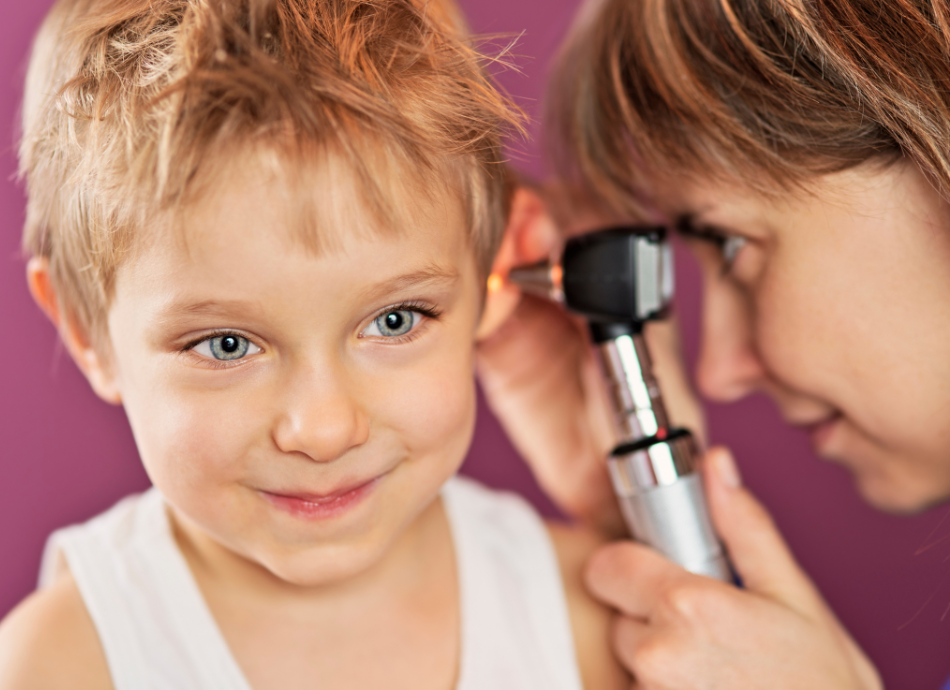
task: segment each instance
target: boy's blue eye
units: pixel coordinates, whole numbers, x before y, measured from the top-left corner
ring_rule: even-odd
[[[378,330],[378,334],[384,337],[395,337],[403,335],[411,331],[418,317],[415,312],[408,310],[394,310],[385,313],[377,317],[373,323]]]
[[[421,323],[428,319],[436,320],[440,317],[441,311],[423,304],[409,303],[405,303],[397,305],[393,305],[377,316],[358,334],[359,338],[370,337],[388,339],[392,339],[396,342],[406,342],[414,337],[413,332],[418,331]],[[402,340],[395,340],[402,336],[408,336]]]
[[[232,361],[241,359],[249,354],[255,354],[261,350],[246,338],[235,334],[225,334],[205,339],[199,343],[193,348],[194,352],[207,358],[222,361]]]

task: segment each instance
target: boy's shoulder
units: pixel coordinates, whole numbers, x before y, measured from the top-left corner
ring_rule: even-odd
[[[104,653],[97,632],[73,577],[66,571],[50,586],[34,593],[18,605],[0,624],[0,690],[19,690],[68,688],[72,690],[111,690],[113,686]]]
[[[547,521],[546,526],[556,552],[561,572],[581,676],[585,688],[609,690],[629,688],[630,680],[611,650],[612,615],[610,610],[591,596],[584,585],[583,574],[587,561],[596,549],[604,543],[604,539],[593,530]]]

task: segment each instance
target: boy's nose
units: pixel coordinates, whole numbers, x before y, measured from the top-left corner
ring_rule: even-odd
[[[283,390],[283,409],[274,429],[273,435],[276,445],[285,453],[301,453],[316,462],[329,462],[343,455],[349,450],[366,442],[369,432],[369,418],[353,395],[353,387],[348,383],[344,372],[328,367],[319,367],[307,372],[298,372]]]
[[[759,388],[766,378],[766,371],[756,348],[752,307],[747,296],[734,286],[708,280],[705,287],[702,329],[702,344],[696,374],[697,385],[703,395],[713,400],[727,402],[738,400]]]

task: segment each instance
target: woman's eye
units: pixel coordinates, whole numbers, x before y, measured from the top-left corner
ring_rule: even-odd
[[[261,349],[246,338],[235,334],[225,334],[205,339],[197,344],[192,350],[198,354],[207,358],[222,361],[232,361],[241,359],[247,356],[259,353]]]
[[[393,337],[401,336],[410,332],[420,320],[420,315],[415,311],[403,309],[397,309],[386,312],[375,318],[360,336]]]
[[[721,251],[726,271],[730,268],[741,250],[748,242],[745,238],[737,236],[727,236],[722,239],[721,247]]]
[[[686,220],[677,226],[679,233],[688,240],[697,240],[706,244],[715,246],[722,260],[722,274],[728,274],[739,254],[749,242],[745,237],[724,232],[716,228],[698,227],[693,225]]]

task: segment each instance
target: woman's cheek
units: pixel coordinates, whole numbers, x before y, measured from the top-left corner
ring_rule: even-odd
[[[781,381],[800,393],[818,396],[832,382],[842,363],[839,351],[851,342],[843,327],[842,315],[830,311],[827,296],[833,286],[825,285],[794,256],[785,256],[777,252],[760,272],[752,294],[752,307],[756,347],[767,369]]]

